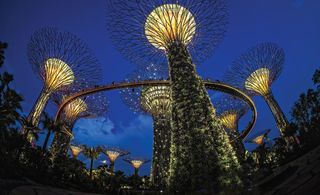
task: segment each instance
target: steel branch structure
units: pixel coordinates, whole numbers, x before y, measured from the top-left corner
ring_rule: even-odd
[[[79,88],[90,87],[83,84],[86,83],[98,83],[102,77],[99,64],[96,58],[93,56],[92,52],[85,43],[74,35],[68,32],[62,32],[55,28],[42,28],[33,34],[28,45],[28,55],[30,64],[32,64],[33,69],[44,82],[44,86],[40,95],[36,103],[28,116],[28,120],[30,120],[34,126],[38,125],[40,116],[50,97],[54,92],[61,91],[68,91],[73,88]]]
[[[187,46],[195,62],[199,63],[208,57],[221,41],[226,31],[228,13],[225,4],[223,0],[187,0],[183,1],[171,0],[108,0],[108,8],[107,16],[108,29],[115,44],[118,49],[126,58],[139,65],[148,63],[159,64],[163,64],[166,60],[166,51],[171,43],[177,41],[182,43]]]
[[[127,162],[133,166],[134,170],[134,175],[137,176],[138,176],[138,173],[139,169],[142,165],[147,163],[151,161],[149,160],[148,160],[141,158],[137,158],[130,157],[123,159],[126,163]]]
[[[82,146],[72,145],[70,145],[70,150],[73,157],[73,158],[77,158],[78,156],[84,149]]]
[[[114,174],[114,166],[115,162],[119,157],[130,154],[128,151],[125,151],[115,147],[108,147],[106,148],[102,148],[102,152],[109,158],[110,163],[109,167],[111,174]]]
[[[265,130],[258,133],[254,136],[251,136],[253,137],[245,142],[251,143],[254,143],[258,145],[260,145],[264,143],[264,140],[266,136],[270,133],[270,129],[266,130]]]
[[[245,148],[243,144],[241,139],[236,139],[239,137],[240,133],[238,129],[238,124],[241,117],[249,110],[249,106],[242,100],[240,99],[227,94],[223,94],[214,99],[212,103],[216,106],[216,110],[219,118],[223,125],[228,129],[228,133],[231,140],[235,140],[232,144],[236,151],[239,159],[243,159],[245,154]]]
[[[275,119],[277,126],[283,136],[288,125],[288,121],[280,107],[274,97],[271,90],[271,86],[274,81],[278,78],[281,72],[284,62],[285,55],[283,49],[277,45],[273,43],[261,43],[249,49],[236,60],[234,61],[232,66],[226,74],[226,81],[240,89],[244,90],[248,93],[252,95],[259,95],[263,97],[267,103]]]

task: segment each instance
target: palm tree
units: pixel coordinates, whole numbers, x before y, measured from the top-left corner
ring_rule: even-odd
[[[41,123],[43,124],[43,128],[48,130],[43,144],[43,151],[45,151],[46,150],[49,139],[52,132],[58,132],[62,130],[63,124],[62,122],[58,121],[54,121],[48,114],[44,112],[42,116]]]
[[[22,127],[24,138],[30,142],[31,143],[36,140],[38,139],[38,133],[40,130],[36,125],[35,127],[29,119],[25,116],[21,116],[19,119],[19,121]]]
[[[97,159],[100,153],[102,152],[101,147],[97,146],[99,147],[89,147],[85,146],[84,148],[85,148],[83,152],[83,153],[86,157],[90,159],[90,178],[92,178],[93,162],[93,161]]]

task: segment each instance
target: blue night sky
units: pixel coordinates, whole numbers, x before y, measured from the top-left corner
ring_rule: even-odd
[[[273,92],[287,117],[290,118],[290,110],[299,95],[312,85],[311,76],[320,63],[319,53],[320,49],[320,0],[229,0],[230,22],[225,38],[212,56],[202,64],[197,64],[197,72],[204,78],[221,79],[231,62],[248,48],[260,42],[271,41],[276,43],[283,47],[286,53],[286,60],[284,69],[278,80],[273,85]],[[27,115],[39,94],[43,83],[32,70],[26,55],[26,46],[32,33],[39,28],[47,26],[54,26],[62,30],[72,32],[85,41],[94,52],[102,65],[104,76],[104,83],[110,83],[114,81],[124,81],[125,75],[136,69],[134,65],[125,60],[113,46],[108,36],[106,24],[106,2],[102,0],[70,0],[66,1],[48,0],[0,0],[0,40],[8,43],[9,47],[6,51],[5,69],[14,74],[15,78],[13,85],[24,97],[23,112]],[[128,150],[135,156],[151,158],[152,154],[152,118],[145,115],[133,114],[122,102],[118,91],[106,92],[110,103],[109,111],[106,115],[95,119],[82,119],[77,122],[74,129],[75,140],[79,143],[95,146],[101,144],[115,146]],[[254,128],[254,133],[268,128],[272,130],[271,137],[279,135],[270,111],[261,97],[254,97],[258,112],[258,120]],[[120,160],[116,164],[116,169],[120,169],[131,175],[133,171],[129,165]],[[141,168],[140,175],[149,174],[150,163]],[[52,116],[57,109],[51,102],[46,109]],[[250,115],[242,119],[240,127],[245,126]],[[106,157],[102,154],[95,165],[99,165]],[[253,144],[247,144],[248,148],[253,148]],[[85,162],[89,162],[84,157],[80,156]],[[44,140],[40,139],[39,144]],[[214,96],[214,92],[209,93]]]

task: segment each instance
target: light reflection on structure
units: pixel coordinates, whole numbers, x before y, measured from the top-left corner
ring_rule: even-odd
[[[114,169],[115,161],[121,156],[128,155],[129,153],[129,152],[122,150],[118,148],[113,147],[111,148],[103,148],[102,151],[108,156],[110,163],[109,167],[111,174],[114,174]]]
[[[186,45],[191,41],[194,34],[196,30],[196,25],[195,20],[193,16],[190,11],[183,7],[177,4],[164,4],[154,9],[147,17],[145,24],[145,35],[149,42],[154,46],[159,49],[164,50],[168,45],[174,41],[178,41],[183,43]]]
[[[141,92],[141,104],[142,108],[153,115],[167,115],[170,113],[171,109],[170,91],[170,87],[166,86],[155,86],[151,87],[145,87]]]

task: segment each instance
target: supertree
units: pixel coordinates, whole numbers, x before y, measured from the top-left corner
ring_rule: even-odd
[[[61,116],[60,121],[64,124],[61,131],[55,133],[54,138],[51,145],[51,153],[53,157],[57,155],[66,155],[68,150],[71,139],[73,137],[72,130],[77,120],[81,118],[92,118],[104,115],[107,111],[108,104],[107,99],[105,95],[101,93],[97,93],[90,95],[83,98],[77,98],[66,105]],[[53,96],[53,98],[57,104],[62,103],[67,96],[69,96],[64,93],[58,93]]]
[[[52,94],[58,91],[67,91],[75,85],[80,85],[85,82],[90,83],[96,83],[102,78],[99,64],[97,60],[93,55],[92,52],[85,43],[74,35],[68,32],[62,32],[55,28],[47,27],[36,31],[32,36],[28,46],[28,55],[30,64],[32,64],[33,69],[39,76],[44,83],[43,88],[37,101],[30,112],[28,119],[34,126],[38,125],[40,116],[49,99]]]
[[[225,80],[229,82],[233,85],[245,91],[249,94],[254,95],[258,95],[263,97],[270,109],[272,113],[282,136],[285,135],[285,131],[289,124],[287,119],[274,97],[271,88],[271,86],[273,83],[279,76],[282,70],[285,58],[284,50],[277,45],[276,44],[267,42],[259,44],[249,49],[236,60],[233,63],[229,71],[227,71]]]
[[[153,187],[160,189],[164,189],[167,185],[167,181],[169,174],[170,150],[170,144],[171,124],[170,122],[171,112],[170,86],[148,86],[141,88],[136,88],[135,90],[129,89],[122,90],[121,93],[123,101],[135,112],[150,114],[153,119],[153,129],[154,133],[153,138],[153,154],[151,172],[150,177]],[[140,69],[129,75],[128,80],[134,80],[138,79],[147,80],[163,79],[168,77],[168,73],[159,66],[153,64],[146,66],[146,69]]]
[[[129,157],[124,159],[122,159],[126,162],[127,162],[133,166],[134,170],[134,176],[138,176],[138,173],[139,169],[142,165],[147,163],[151,161],[149,160],[148,160],[141,158],[133,157]]]
[[[254,136],[251,136],[253,137],[246,142],[250,143],[254,143],[258,145],[258,146],[263,144],[265,140],[265,139],[270,132],[270,130],[268,129],[263,131],[262,131],[258,133]]]
[[[77,158],[80,153],[84,150],[83,146],[79,145],[71,144],[70,146],[70,150],[73,158]]]
[[[243,144],[241,139],[239,139],[240,133],[238,128],[238,124],[240,119],[249,109],[249,108],[245,102],[241,100],[230,95],[224,94],[213,99],[213,103],[216,107],[217,114],[220,120],[227,130],[231,141],[234,148],[237,153],[237,155],[240,160],[244,159],[245,152],[245,148]]]
[[[124,156],[129,154],[129,152],[115,147],[104,147],[103,146],[102,151],[109,159],[110,163],[109,167],[111,174],[114,174],[114,168],[115,162],[119,157]]]
[[[172,191],[184,192],[185,191],[205,189],[218,191],[237,187],[242,183],[238,174],[240,167],[227,135],[222,126],[216,117],[214,109],[202,80],[197,74],[191,56],[199,63],[211,54],[222,38],[226,30],[227,16],[226,6],[224,0],[188,0],[184,1],[170,0],[137,1],[109,0],[108,13],[108,24],[111,37],[121,52],[132,61],[141,64],[149,63],[160,64],[167,60],[169,64],[169,73],[171,84],[172,114],[172,135],[169,184]]]

